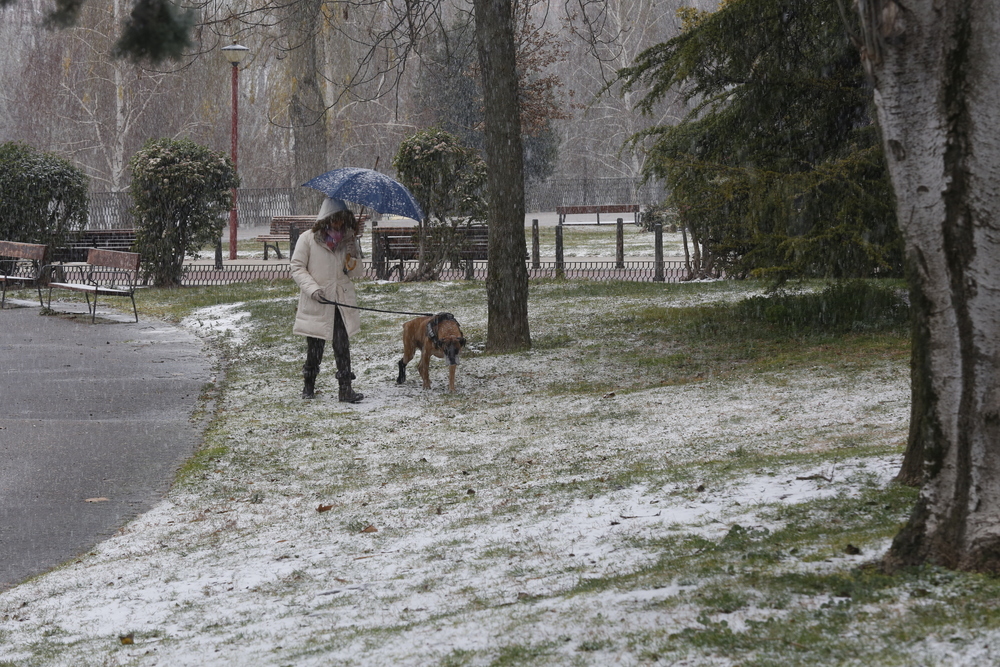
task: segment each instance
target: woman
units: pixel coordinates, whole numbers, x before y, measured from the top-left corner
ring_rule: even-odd
[[[293,333],[307,337],[306,363],[303,367],[304,384],[302,399],[315,398],[315,380],[319,372],[326,341],[331,340],[336,363],[339,386],[339,402],[359,403],[364,394],[353,392],[351,383],[355,376],[351,371],[349,337],[360,330],[359,310],[324,304],[324,299],[347,305],[356,305],[356,294],[351,278],[361,275],[362,267],[359,241],[360,227],[358,221],[342,200],[326,198],[323,203],[311,232],[303,234],[297,242],[291,261],[291,275],[300,288],[300,293]]]

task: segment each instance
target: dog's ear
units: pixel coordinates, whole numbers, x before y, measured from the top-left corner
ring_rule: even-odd
[[[458,338],[458,342],[461,348],[466,346],[466,340],[463,336]]]

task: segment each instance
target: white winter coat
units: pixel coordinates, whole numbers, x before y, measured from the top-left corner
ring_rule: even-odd
[[[317,289],[323,289],[326,299],[349,305],[356,305],[356,293],[351,278],[360,276],[363,272],[360,249],[352,231],[348,232],[334,251],[316,240],[316,234],[310,231],[299,237],[291,261],[291,275],[300,288],[300,293],[293,333],[304,336],[332,340],[336,310],[340,310],[348,335],[354,335],[360,331],[360,321],[359,310],[352,308],[342,308],[320,303],[311,297]],[[348,251],[356,261],[354,269],[345,274],[343,268]]]

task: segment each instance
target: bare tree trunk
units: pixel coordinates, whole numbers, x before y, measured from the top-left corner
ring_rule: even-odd
[[[996,130],[997,110],[1000,106],[1000,51],[996,44],[1000,28],[1000,5],[993,0],[912,0],[903,6],[892,0],[858,0],[863,27],[863,58],[875,81],[877,105],[906,248],[917,315],[913,383],[914,410],[910,441],[922,444],[926,478],[912,516],[887,553],[885,563],[890,568],[927,562],[965,570],[1000,572],[1000,234],[996,231],[1000,206],[1000,142]]]
[[[528,279],[525,262],[526,244],[524,229],[525,206],[524,199],[523,156],[511,0],[474,0],[479,61],[483,80],[485,115],[485,160],[487,167],[487,194],[489,237],[487,292],[488,315],[487,348],[495,353],[529,348],[531,344],[527,311]]]
[[[690,273],[690,279],[700,279],[704,278],[703,271],[700,236],[694,227],[690,229],[693,250],[692,265],[693,269]]]
[[[289,51],[287,70],[293,82],[289,106],[289,116],[292,138],[291,154],[295,157],[292,177],[293,197],[293,214],[304,215],[315,213],[318,209],[319,196],[315,191],[297,186],[326,171],[327,150],[326,105],[318,79],[322,57],[319,53],[318,30],[325,20],[321,13],[322,2],[318,0],[304,0],[289,6],[289,32],[293,41],[301,40],[300,46]]]
[[[692,280],[693,276],[691,260],[689,251],[687,229],[686,224],[682,223],[681,228],[683,245],[684,247],[686,274],[686,280]]]

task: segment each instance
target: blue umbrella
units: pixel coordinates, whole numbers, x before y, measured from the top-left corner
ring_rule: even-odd
[[[347,200],[364,206],[383,214],[394,214],[420,221],[425,217],[419,204],[406,187],[393,179],[377,171],[363,168],[346,167],[330,171],[314,178],[302,185],[321,191],[330,198]]]

